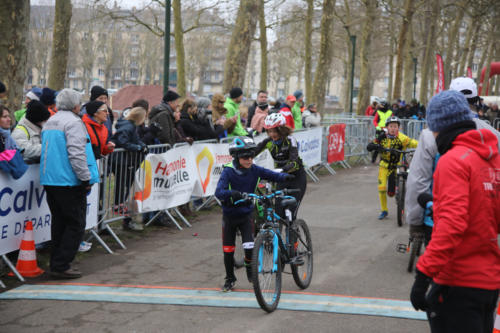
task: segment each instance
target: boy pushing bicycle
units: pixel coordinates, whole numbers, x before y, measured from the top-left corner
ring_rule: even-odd
[[[381,160],[379,165],[378,186],[379,196],[381,208],[381,212],[378,218],[380,221],[388,216],[387,195],[391,197],[395,195],[396,179],[396,173],[397,167],[401,158],[401,154],[393,152],[387,150],[393,149],[398,150],[405,150],[409,148],[416,148],[418,144],[418,141],[410,138],[399,131],[400,123],[399,117],[391,116],[386,122],[386,130],[381,133],[374,141],[368,144],[367,151],[381,150]]]
[[[246,198],[246,193],[254,193],[258,183],[261,178],[273,182],[282,182],[292,180],[295,176],[284,173],[277,173],[253,164],[253,160],[256,150],[256,146],[253,140],[247,137],[236,137],[229,147],[229,152],[233,158],[233,162],[226,165],[222,173],[216,188],[215,196],[222,202],[223,213],[222,234],[224,258],[224,264],[226,272],[225,282],[222,291],[226,292],[233,289],[236,281],[234,273],[234,262],[235,240],[237,230],[240,229],[245,256],[244,260],[248,279],[251,281],[251,262],[253,246],[254,246],[252,213],[254,208],[252,201],[248,200],[240,201]],[[236,204],[239,200],[241,203]]]

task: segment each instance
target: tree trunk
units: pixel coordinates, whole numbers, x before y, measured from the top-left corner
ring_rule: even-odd
[[[446,50],[443,69],[445,78],[445,88],[449,86],[451,79],[451,74],[452,64],[454,57],[454,53],[455,49],[456,41],[461,23],[462,23],[465,12],[465,7],[468,2],[464,2],[457,4],[456,10],[457,14],[454,20],[454,23],[450,29],[448,35],[448,42]]]
[[[312,89],[312,24],[314,13],[314,0],[307,0],[307,12],[305,22],[305,34],[304,38],[305,64],[304,74],[305,80],[305,99],[309,104],[313,102],[312,97],[313,94]]]
[[[267,91],[267,83],[268,79],[267,77],[268,67],[267,44],[267,31],[265,19],[264,4],[264,0],[260,0],[259,13],[259,26],[260,38],[261,60],[260,86],[260,90],[263,90]]]
[[[4,1],[0,8],[0,31],[2,31],[2,37],[0,40],[0,57],[3,61],[0,61],[0,80],[6,85],[7,91],[7,96],[6,105],[12,112],[20,108],[22,103],[24,82],[26,78],[26,68],[28,44],[28,37],[30,18],[30,0]]]
[[[317,108],[320,112],[323,111],[325,95],[325,86],[328,78],[328,74],[330,71],[330,67],[332,58],[331,54],[333,50],[332,44],[333,26],[333,20],[335,4],[335,0],[323,0],[323,10],[321,22],[320,42],[319,51],[320,51],[316,73],[313,88],[313,100],[315,100],[317,104]]]
[[[53,89],[60,90],[64,88],[68,60],[69,44],[69,38],[72,13],[72,9],[71,0],[56,0],[55,7],[55,14],[53,36],[51,58],[50,65],[48,86]]]
[[[240,0],[240,3],[235,24],[232,33],[231,40],[228,47],[226,55],[224,75],[223,92],[229,92],[230,89],[234,87],[242,87],[244,82],[246,68],[251,45],[255,32],[259,9],[259,2],[252,0]]]
[[[428,28],[429,26],[425,47],[424,56],[421,67],[421,71],[420,89],[419,100],[421,104],[426,105],[428,100],[428,95],[429,81],[434,79],[434,76],[429,77],[429,73],[434,65],[434,51],[436,30],[438,22],[440,9],[440,5],[439,0],[428,0],[427,3],[428,8],[431,14],[426,16],[429,17]]]
[[[390,37],[390,41],[389,68],[389,78],[387,95],[387,99],[390,100],[392,95],[393,88],[394,70],[394,39]]]
[[[185,57],[183,37],[183,32],[181,12],[181,0],[173,0],[172,4],[174,23],[174,34],[176,54],[177,76],[177,93],[181,96],[186,96],[185,64]]]
[[[482,96],[486,96],[490,95],[491,91],[490,79],[491,67],[491,63],[493,59],[493,56],[495,52],[495,48],[494,43],[491,43],[489,49],[487,58],[486,63],[486,69],[482,88],[481,93]]]
[[[364,110],[370,103],[370,81],[371,65],[369,57],[371,52],[372,33],[374,29],[374,23],[376,18],[378,5],[377,0],[366,0],[364,3],[366,7],[365,19],[361,37],[360,58],[360,82],[358,100],[357,109],[356,113],[359,115],[364,115]]]
[[[203,77],[204,77],[205,68],[200,66],[199,74],[199,78],[197,92],[198,96],[202,96],[203,94],[203,89],[204,81]]]
[[[470,67],[472,71],[474,55],[476,51],[477,46],[477,42],[481,26],[481,24],[477,24],[476,29],[474,33],[474,37],[472,39],[471,47],[469,51],[467,59],[463,69],[462,75],[460,76],[465,76],[467,72],[467,67]]]
[[[471,26],[468,28],[466,37],[463,50],[462,49],[458,65],[457,70],[454,74],[455,77],[464,76],[464,71],[466,70],[465,65],[469,51],[470,50],[472,37],[475,33],[479,25],[479,21],[474,19],[472,19]]]
[[[429,80],[430,95],[432,96],[434,93],[435,89],[435,85],[436,69],[436,65],[433,64],[430,68],[431,68],[431,76]],[[426,103],[425,105],[427,105]]]
[[[415,0],[405,0],[405,12],[401,26],[398,41],[397,55],[396,66],[396,71],[394,83],[393,100],[397,99],[401,97],[401,90],[403,71],[403,62],[404,52],[406,45],[406,38],[409,26],[411,22],[414,11],[414,4]]]
[[[414,66],[413,59],[414,56],[412,51],[414,47],[413,25],[410,24],[407,36],[407,40],[405,50],[404,66],[403,75],[403,96],[405,101],[408,102],[412,99],[413,93]]]

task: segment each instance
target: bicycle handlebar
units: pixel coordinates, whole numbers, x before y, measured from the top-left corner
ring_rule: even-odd
[[[267,195],[258,195],[254,193],[242,193],[243,198],[239,200],[238,200],[233,204],[237,205],[241,203],[246,202],[253,199],[256,200],[269,200],[273,198],[278,197],[285,199],[289,199],[294,198],[294,197],[287,195],[290,194],[299,193],[301,189],[286,189],[282,190],[279,190]]]

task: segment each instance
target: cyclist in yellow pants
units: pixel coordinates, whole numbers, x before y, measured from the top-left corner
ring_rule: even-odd
[[[380,155],[381,159],[379,166],[378,185],[379,196],[381,208],[381,212],[378,218],[381,220],[388,216],[387,200],[387,195],[391,197],[395,195],[396,175],[397,166],[401,158],[402,155],[394,152],[382,151]],[[386,129],[375,140],[368,145],[367,150],[371,151],[383,148],[401,150],[405,150],[409,148],[416,148],[418,144],[418,141],[410,138],[399,131],[400,121],[397,117],[391,116],[386,122]]]

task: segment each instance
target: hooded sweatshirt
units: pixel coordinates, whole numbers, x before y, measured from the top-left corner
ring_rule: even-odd
[[[497,137],[490,131],[485,129],[471,130],[457,136],[451,147],[440,159],[434,174],[433,196],[434,200],[434,226],[431,242],[417,264],[418,269],[439,284],[493,290],[500,288],[500,250],[498,246],[497,236],[500,231],[500,160]]]

